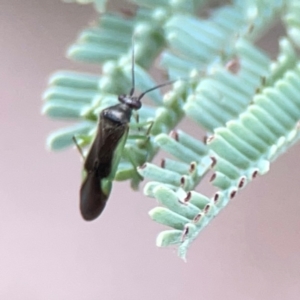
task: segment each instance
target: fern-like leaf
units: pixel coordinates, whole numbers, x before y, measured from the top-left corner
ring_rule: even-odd
[[[128,139],[116,176],[116,180],[130,179],[133,187],[137,187],[140,181],[140,175],[150,181],[145,185],[144,194],[157,199],[159,206],[150,211],[150,218],[171,228],[160,233],[157,238],[157,246],[178,245],[179,255],[185,258],[188,247],[201,231],[227,204],[236,194],[256,177],[269,171],[270,163],[299,139],[300,104],[299,100],[300,64],[298,55],[300,24],[298,18],[300,6],[297,0],[281,1],[276,0],[270,1],[263,0],[247,1],[235,0],[229,5],[217,6],[205,19],[196,15],[209,7],[209,1],[135,0],[139,6],[134,17],[124,18],[117,14],[104,13],[96,26],[83,30],[76,41],[69,49],[67,55],[71,59],[102,65],[103,73],[99,76],[61,71],[50,77],[49,86],[44,95],[45,102],[43,111],[51,117],[76,120],[77,124],[54,133],[48,139],[51,149],[60,149],[71,145],[71,135],[79,136],[81,146],[89,145],[93,137],[98,114],[104,108],[117,103],[117,94],[129,91],[131,79],[131,36],[135,37],[137,89],[144,90],[156,84],[147,71],[162,52],[160,64],[172,80],[181,77],[186,79],[175,83],[172,89],[162,97],[158,91],[149,94],[153,105],[144,105],[140,112],[141,121],[153,121],[149,142],[145,144],[135,139]],[[272,61],[268,54],[255,46],[255,42],[281,18],[288,34],[279,40],[279,52],[276,60]],[[172,131],[185,115],[207,130],[207,142],[203,143],[182,130]],[[214,170],[210,181],[218,190],[212,197],[193,191],[210,170]],[[159,167],[150,162],[160,148],[174,158],[165,159]],[[105,1],[94,0],[94,4],[102,8],[98,10],[103,12]]]

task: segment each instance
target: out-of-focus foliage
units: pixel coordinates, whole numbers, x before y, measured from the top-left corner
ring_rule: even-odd
[[[139,113],[141,122],[154,121],[147,146],[138,139],[128,138],[115,180],[130,180],[133,187],[138,187],[141,175],[150,181],[145,185],[144,194],[157,199],[159,205],[149,212],[152,219],[172,228],[159,233],[157,240],[157,246],[178,245],[179,255],[184,258],[188,247],[201,231],[239,191],[259,175],[268,172],[270,163],[299,139],[300,99],[300,67],[297,49],[300,45],[300,3],[296,0],[237,0],[210,8],[211,1],[191,0],[135,0],[136,11],[130,15],[105,11],[106,1],[73,1],[81,3],[93,2],[98,11],[102,13],[96,25],[83,30],[74,44],[69,47],[67,55],[70,59],[102,65],[102,75],[94,75],[60,71],[51,76],[44,98],[43,112],[53,118],[75,121],[74,125],[57,131],[50,135],[48,142],[51,149],[58,150],[72,145],[72,135],[77,136],[81,146],[88,146],[94,137],[98,113],[104,108],[117,103],[117,95],[129,92],[131,85],[131,40],[134,35],[136,86],[141,92],[156,85],[148,70],[160,56],[160,65],[170,79],[183,78],[177,81],[168,93],[162,96],[158,90],[149,94],[151,102],[144,104]],[[254,44],[269,28],[280,20],[285,27],[287,35],[280,38],[277,60],[273,60]],[[190,118],[207,131],[208,138],[206,143],[195,139],[192,132],[171,131],[184,116]],[[212,197],[193,191],[210,169],[214,171],[211,182],[218,190]],[[165,159],[160,167],[149,162],[160,148],[167,151],[174,159]],[[131,135],[137,133],[132,129]]]

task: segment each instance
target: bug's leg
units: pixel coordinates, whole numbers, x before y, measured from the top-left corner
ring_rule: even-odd
[[[138,124],[144,127],[148,126],[144,134],[129,135],[129,138],[137,140],[136,143],[136,144],[141,151],[145,151],[146,149],[146,153],[144,158],[140,160],[142,164],[149,159],[150,149],[146,146],[150,145],[150,134],[152,127],[154,123],[153,121],[148,121],[146,122]],[[134,128],[138,125],[136,124],[130,124],[131,128]]]
[[[135,134],[131,134],[130,133],[129,138],[134,139],[139,139],[144,140],[148,139],[149,136],[154,123],[154,121],[145,121],[147,122],[140,123],[136,123],[132,124],[131,122],[130,127],[132,129],[138,129],[136,130],[140,131],[142,127],[146,127],[148,125],[147,129],[144,135],[140,134],[142,133]]]
[[[151,158],[151,153],[153,153],[149,147],[147,147],[147,144],[151,145],[150,140],[150,136],[149,134],[153,125],[153,121],[143,123],[135,124],[137,123],[130,124],[130,128],[138,130],[144,126],[144,133],[140,132],[136,132],[136,134],[132,134],[128,135],[128,139],[133,140],[133,143],[129,143],[128,145],[124,147],[123,151],[123,156],[132,167],[133,175],[131,182],[132,188],[137,189],[139,185],[139,183],[143,180],[143,176],[140,175],[138,171],[138,167],[142,165]]]
[[[141,131],[141,128],[142,124],[139,124],[139,115],[137,111],[133,111],[133,116],[136,122],[137,127],[138,131]]]
[[[145,161],[148,161],[149,159],[150,154],[150,150],[148,146],[147,148],[147,144],[151,146],[150,137],[150,133],[152,129],[154,122],[155,121],[151,121],[147,124],[149,124],[149,128],[148,126],[146,133],[146,137],[147,137],[145,141],[144,139],[143,145],[147,150],[146,154]]]
[[[72,139],[76,147],[80,154],[83,159],[84,161],[85,159],[82,149],[78,143],[76,137],[74,136],[73,135]]]
[[[149,137],[150,135],[150,133],[152,129],[154,122],[155,121],[149,121],[148,124],[150,124],[148,128],[147,129],[146,135]]]
[[[147,129],[145,134],[145,138],[144,139],[140,139],[142,140],[141,145],[145,147],[146,147],[146,146],[150,141],[150,133],[154,123],[154,121],[150,121],[143,124],[145,125],[143,126],[148,125],[149,125]]]

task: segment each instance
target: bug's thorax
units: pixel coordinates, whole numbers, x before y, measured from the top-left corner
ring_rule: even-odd
[[[117,125],[122,125],[130,122],[131,114],[132,114],[132,110],[128,105],[120,103],[116,105],[109,107],[105,109],[101,112],[100,119],[102,119],[106,121],[106,123],[111,123]]]
[[[103,110],[100,117],[105,119],[108,122],[110,122],[116,125],[122,125],[130,122],[130,119],[132,114],[132,110],[137,110],[141,108],[141,102],[139,98],[134,96],[126,95],[121,95],[117,98],[120,102],[119,104],[109,107]]]

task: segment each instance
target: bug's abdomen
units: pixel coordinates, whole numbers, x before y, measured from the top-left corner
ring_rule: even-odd
[[[80,192],[80,209],[83,219],[87,221],[91,221],[97,218],[102,212],[105,207],[108,197],[103,191],[101,187],[101,184],[98,177],[95,172],[91,172],[87,174],[87,175],[81,187]]]

